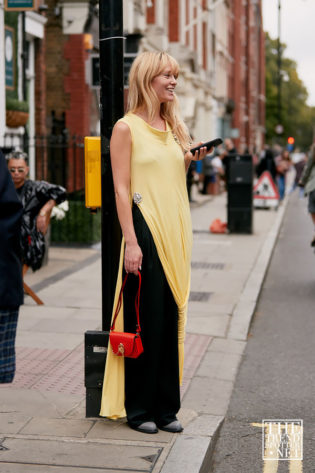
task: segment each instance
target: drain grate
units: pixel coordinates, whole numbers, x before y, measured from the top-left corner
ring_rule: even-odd
[[[192,291],[190,294],[189,301],[194,302],[207,302],[209,299],[212,293],[213,292],[197,292]]]
[[[224,269],[226,265],[223,263],[217,263],[199,262],[192,262],[191,265],[192,269],[207,269],[218,270],[222,270]]]

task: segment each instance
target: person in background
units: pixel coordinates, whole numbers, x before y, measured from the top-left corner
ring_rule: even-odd
[[[134,302],[138,287],[138,273],[141,269],[142,282],[140,301],[140,318],[143,353],[136,359],[117,357],[109,349],[107,354],[100,415],[111,418],[127,417],[128,424],[132,429],[149,434],[155,434],[159,429],[174,433],[184,430],[176,416],[180,406],[180,381],[183,370],[184,331],[190,282],[190,265],[192,242],[192,233],[190,211],[186,185],[186,172],[192,160],[202,159],[208,150],[204,146],[193,155],[190,151],[192,145],[188,130],[180,116],[175,91],[179,69],[177,61],[165,52],[145,52],[135,57],[129,76],[128,113],[114,125],[110,146],[117,211],[124,238],[122,248],[114,307],[117,302],[124,274],[130,273],[124,292],[124,305],[118,316],[118,327],[123,325],[126,332],[135,332],[135,317]]]
[[[280,155],[275,158],[276,167],[277,171],[277,181],[280,198],[280,202],[284,198],[286,189],[286,175],[292,165],[292,160],[291,162],[290,154],[288,150],[283,150]]]
[[[294,162],[295,174],[294,182],[292,187],[292,191],[294,191],[299,185],[303,172],[305,166],[307,161],[307,154],[301,153],[299,153],[299,159]],[[304,191],[303,187],[299,187],[299,197],[302,199],[304,196]]]
[[[234,144],[234,143],[231,138],[225,138],[224,142],[225,150],[226,148],[227,155],[232,154],[237,154],[237,150]]]
[[[265,171],[269,171],[275,183],[276,183],[277,171],[273,153],[268,147],[264,152],[264,153],[261,159],[256,168],[256,172],[258,179]]]
[[[220,155],[223,164],[224,170],[225,179],[228,180],[229,170],[229,156],[237,154],[237,150],[231,138],[225,138],[224,141],[224,153]]]
[[[22,222],[21,234],[22,262],[33,269],[35,271],[41,267],[45,252],[45,240],[44,235],[46,234],[50,220],[50,215],[54,206],[62,202],[66,199],[66,191],[62,186],[51,184],[45,181],[36,181],[27,179],[29,169],[27,165],[27,154],[17,151],[7,155],[8,167],[17,193],[24,207]]]
[[[305,195],[308,195],[308,210],[311,216],[314,227],[314,235],[311,241],[311,246],[315,248],[315,143],[313,143],[309,154],[308,159],[303,171],[301,178],[298,185],[304,188]]]
[[[21,259],[20,246],[20,236],[23,207],[17,195],[5,161],[4,156],[0,150],[0,383],[12,383],[15,373],[15,342],[17,325],[19,312],[19,308],[23,303],[23,289]]]
[[[212,164],[215,171],[215,177],[214,190],[214,194],[219,194],[221,191],[221,182],[224,178],[224,170],[221,158],[220,157],[220,151],[215,155],[212,160]]]
[[[204,159],[203,158],[202,164],[203,184],[203,188],[201,192],[204,195],[212,193],[210,191],[210,185],[215,182],[216,178],[215,174],[215,170],[212,164],[212,156],[208,153]]]
[[[187,190],[189,201],[190,202],[194,202],[194,201],[191,196],[191,193],[192,187],[195,181],[196,169],[195,163],[196,162],[192,161],[188,169],[186,177]]]

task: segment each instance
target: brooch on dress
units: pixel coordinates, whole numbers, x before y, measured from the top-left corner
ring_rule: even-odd
[[[179,146],[180,144],[180,142],[177,136],[173,131],[172,133],[173,137],[175,141]]]
[[[142,199],[142,197],[140,193],[134,193],[133,198],[134,203],[137,204],[141,203]]]

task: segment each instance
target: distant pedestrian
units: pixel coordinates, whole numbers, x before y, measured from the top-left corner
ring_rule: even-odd
[[[196,170],[196,166],[194,161],[192,161],[188,169],[186,176],[187,192],[188,194],[189,202],[194,202],[191,195],[192,187],[195,182]]]
[[[23,207],[17,195],[2,152],[0,150],[0,383],[12,383],[15,373],[15,342],[19,308],[23,303],[23,289],[21,259],[20,246],[19,240],[20,236]]]
[[[216,180],[216,173],[214,168],[212,164],[212,157],[209,153],[203,160],[202,162],[203,184],[202,194],[207,195],[205,194],[210,194],[210,184],[214,183]]]
[[[228,155],[230,154],[231,155],[237,154],[237,150],[232,139],[230,138],[225,138],[224,143],[225,148]]]
[[[314,226],[314,235],[311,241],[311,246],[315,248],[315,142],[311,148],[306,165],[305,166],[300,180],[299,185],[304,188],[305,195],[308,195],[308,210],[311,216]]]
[[[307,155],[302,153],[301,154],[300,158],[298,161],[294,162],[295,174],[294,182],[292,187],[292,191],[294,191],[299,184],[300,181],[303,173],[303,171],[307,161]],[[299,193],[300,198],[304,198],[304,189],[300,186]]]
[[[237,149],[234,144],[233,140],[230,138],[225,138],[224,143],[224,151],[220,156],[222,160],[224,170],[224,174],[226,182],[228,182],[229,178],[230,160],[231,157],[236,155],[237,153]]]
[[[273,153],[270,149],[266,149],[261,159],[256,168],[256,173],[258,178],[264,173],[262,172],[268,171],[271,175],[275,183],[276,183],[276,181],[277,171]]]
[[[27,154],[18,151],[10,153],[7,157],[8,163],[8,168],[11,174],[16,191],[24,207],[22,222],[21,234],[22,262],[33,269],[35,271],[41,267],[45,252],[45,240],[44,236],[47,231],[50,219],[51,212],[54,206],[62,202],[66,199],[66,192],[64,188],[58,185],[51,184],[45,181],[36,181],[27,179],[29,169],[27,165]]]
[[[291,162],[290,154],[288,150],[283,150],[280,155],[275,158],[277,173],[277,181],[280,199],[280,201],[284,199],[286,188],[286,176],[292,165],[292,160]]]

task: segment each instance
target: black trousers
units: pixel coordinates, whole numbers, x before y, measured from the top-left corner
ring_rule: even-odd
[[[137,359],[125,358],[125,406],[129,424],[136,427],[147,421],[153,421],[162,426],[167,424],[176,419],[176,414],[180,407],[179,369],[178,358],[178,309],[167,281],[150,231],[138,207],[133,206],[133,218],[135,230],[139,245],[143,253],[142,274],[142,284],[140,300],[140,315],[141,335],[144,351]],[[138,277],[130,274],[124,292],[124,330],[128,332],[135,332],[136,318],[134,305],[136,292],[138,287]]]

